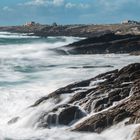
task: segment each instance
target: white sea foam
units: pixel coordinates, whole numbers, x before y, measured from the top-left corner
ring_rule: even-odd
[[[31,34],[24,33],[20,34],[22,33],[16,33],[4,32],[0,32],[0,38],[2,38],[7,39],[5,38],[10,39],[15,39],[28,38],[40,38],[36,36],[31,36]]]
[[[3,140],[4,138],[23,139],[41,138],[49,140],[55,140],[56,138],[59,140],[75,140],[80,138],[82,140],[112,140],[108,135],[115,136],[115,130],[105,133],[104,135],[90,134],[72,133],[68,131],[64,131],[62,128],[60,129],[55,128],[51,130],[38,130],[33,127],[41,112],[55,105],[53,101],[43,104],[38,107],[33,109],[28,107],[34,103],[38,99],[61,87],[73,82],[90,78],[99,74],[113,69],[120,68],[123,66],[133,62],[139,62],[140,59],[139,56],[119,55],[112,54],[110,55],[60,55],[52,50],[55,49],[80,39],[79,38],[69,37],[57,37],[57,41],[52,41],[56,39],[54,37],[50,37],[52,42],[47,41],[47,39],[36,40],[36,39],[29,43],[23,44],[16,44],[0,45],[0,140]],[[19,121],[13,125],[7,125],[7,121],[18,116],[20,117]],[[102,67],[94,69],[82,68],[82,66],[101,66],[110,65],[114,67]],[[120,130],[120,135],[115,137],[119,139],[120,137],[124,138],[123,140],[128,140],[124,137],[128,134],[124,134],[124,130]],[[0,36],[5,35],[10,38],[10,36],[18,36],[21,34],[1,33],[0,32]],[[78,65],[78,69],[72,69],[69,67],[77,67]],[[69,98],[64,97],[66,102]],[[129,131],[127,127],[124,129]]]

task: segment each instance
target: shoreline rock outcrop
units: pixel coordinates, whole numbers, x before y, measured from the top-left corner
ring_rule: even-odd
[[[81,37],[88,38],[68,45],[61,48],[58,48],[58,50],[54,50],[62,54],[103,54],[114,53],[118,54],[123,53],[129,53],[133,55],[139,55],[140,49],[140,24],[109,24],[107,25],[59,25],[55,26],[51,25],[47,25],[27,26],[16,26],[0,27],[0,31],[6,31],[14,33],[26,33],[31,36],[47,37],[50,36],[68,36]]]
[[[67,126],[68,129],[72,131],[79,131],[100,133],[109,128],[122,122],[125,122],[124,125],[125,126],[136,124],[140,125],[140,63],[134,63],[129,65],[128,65],[119,70],[118,69],[101,74],[100,74],[93,78],[80,82],[76,82],[61,88],[53,92],[46,96],[41,98],[34,103],[30,108],[34,109],[36,108],[43,107],[43,110],[38,112],[37,118],[34,126],[40,128],[46,128],[50,129],[55,126]],[[137,129],[134,134],[135,138],[134,140],[139,140],[140,138],[139,129]],[[9,121],[9,125],[15,123],[21,118],[14,118],[13,120]]]
[[[107,33],[109,34],[100,35],[102,36],[88,38],[77,42],[75,42],[66,46],[64,46],[69,54],[102,54],[115,53],[117,54],[126,53],[137,54],[134,52],[140,52],[140,35],[130,35],[132,34],[126,35],[117,35],[113,33]]]
[[[99,75],[93,78],[83,81],[74,83],[64,87],[57,90],[45,97],[43,97],[37,101],[32,106],[33,108],[38,107],[43,104],[45,104],[50,101],[54,101],[56,106],[51,110],[47,112],[47,111],[42,115],[38,118],[38,127],[49,128],[54,125],[66,125],[70,127],[72,131],[78,131],[93,132],[100,133],[105,130],[127,119],[124,125],[140,124],[140,63],[135,63],[127,66],[119,70],[115,70],[105,73]],[[140,139],[139,135],[139,131],[137,129],[136,134],[136,140]],[[66,100],[64,104],[64,99]],[[84,118],[81,120],[79,119]]]

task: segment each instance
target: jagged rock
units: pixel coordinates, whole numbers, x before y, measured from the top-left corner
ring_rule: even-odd
[[[8,121],[9,126],[10,125],[15,123],[21,118],[19,117],[14,117],[14,118]]]
[[[76,126],[74,130],[81,131],[87,131],[98,132],[98,133],[111,126],[122,121],[123,120],[127,118],[130,118],[127,124],[129,124],[140,123],[140,103],[140,80],[136,81],[135,81],[131,89],[131,95],[121,102],[120,102],[115,106],[109,109],[98,113],[99,114],[94,115],[94,114],[81,123],[80,123]]]
[[[59,115],[59,124],[66,125],[70,125],[68,124],[72,123],[72,121],[75,121],[85,116],[85,113],[81,111],[78,107],[74,106],[67,108],[62,111]]]
[[[125,119],[130,117],[130,122],[131,120],[132,124],[134,123],[139,123],[139,114],[138,114],[140,107],[140,99],[139,95],[135,95],[138,94],[140,94],[140,92],[135,92],[135,94],[128,98],[125,101],[121,102],[117,105],[116,106],[102,112],[97,113],[99,114],[94,115],[94,114],[90,117],[81,123],[77,124],[74,130],[79,131],[89,131],[101,133],[100,132],[107,128],[124,120]],[[133,118],[133,122],[132,120]]]
[[[59,96],[63,95],[61,94],[66,94],[73,93],[75,91],[74,88],[83,87],[88,86],[90,84],[90,80],[91,79],[80,82],[76,82],[65,87],[63,87],[53,92],[47,96],[41,98],[34,103],[31,107],[34,107],[47,100],[50,98],[54,98],[57,99],[58,103],[60,101],[59,98]]]
[[[73,131],[84,131],[97,132],[99,133],[112,126],[121,122],[126,119],[129,120],[124,125],[136,124],[140,124],[140,72],[139,74],[140,68],[140,63],[135,63],[127,66],[119,70],[115,70],[98,75],[96,77],[83,81],[74,83],[67,86],[59,89],[55,91],[47,96],[42,98],[35,103],[32,107],[37,107],[50,101],[50,99],[56,103],[56,106],[52,110],[48,112],[44,112],[41,116],[38,121],[41,127],[50,127],[51,125],[55,125],[59,124],[64,125],[70,125],[74,124],[74,120],[82,118],[87,114],[91,114],[87,117],[83,121],[77,122]],[[68,101],[63,104],[63,96],[68,97]]]
[[[72,125],[73,122],[75,122],[86,115],[86,113],[80,109],[80,108],[76,106],[66,105],[61,105],[57,107],[56,107],[52,110],[49,112],[45,112],[45,113],[41,115],[38,121],[39,123],[38,122],[38,127],[50,128],[51,126],[62,125]]]

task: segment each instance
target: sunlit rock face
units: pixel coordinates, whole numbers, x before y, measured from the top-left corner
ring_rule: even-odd
[[[139,140],[140,138],[140,127],[138,127],[135,132],[134,135],[134,139],[132,140]]]

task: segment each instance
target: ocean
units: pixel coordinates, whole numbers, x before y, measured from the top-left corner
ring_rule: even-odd
[[[135,62],[140,62],[140,56],[132,56],[128,54],[124,54],[84,55],[72,55],[68,53],[64,46],[84,38],[72,37],[51,37],[43,38],[29,35],[25,34],[4,32],[0,32],[0,140],[67,140],[79,140],[77,139],[86,140],[129,140],[133,131],[136,126],[121,127],[116,126],[106,131],[101,134],[89,133],[83,133],[71,132],[65,127],[61,126],[55,127],[51,129],[42,129],[36,128],[36,121],[39,114],[40,113],[47,108],[53,106],[53,103],[49,103],[44,106],[41,106],[35,109],[30,107],[35,101],[59,88],[67,85],[76,81],[79,81],[94,77],[98,74],[111,70],[122,67],[128,64]],[[7,122],[15,117],[20,117],[19,121],[11,125],[10,126]]]

